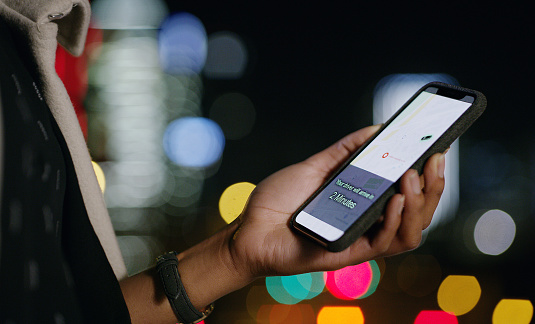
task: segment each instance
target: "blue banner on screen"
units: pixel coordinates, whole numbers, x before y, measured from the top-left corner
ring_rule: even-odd
[[[341,230],[345,230],[365,211],[371,206],[375,199],[385,192],[393,182],[378,176],[372,173],[351,165],[350,165],[340,173],[337,178],[326,187],[303,211],[314,216],[318,219]]]

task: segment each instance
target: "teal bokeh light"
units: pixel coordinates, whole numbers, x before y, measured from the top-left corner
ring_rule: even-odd
[[[266,286],[269,293],[276,301],[282,304],[287,304],[289,305],[298,303],[303,300],[308,300],[314,298],[323,292],[325,285],[323,277],[323,273],[319,272],[307,273],[291,276],[275,277],[270,277],[266,278]]]

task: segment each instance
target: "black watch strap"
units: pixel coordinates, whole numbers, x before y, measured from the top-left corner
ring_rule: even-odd
[[[172,308],[180,323],[198,323],[207,317],[213,309],[213,303],[203,311],[198,311],[191,303],[188,297],[181,281],[177,266],[178,266],[177,253],[173,251],[164,254],[158,257],[157,260],[156,270],[158,273],[163,285],[165,293],[172,307]]]

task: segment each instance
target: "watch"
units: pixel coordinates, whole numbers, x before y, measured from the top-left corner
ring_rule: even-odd
[[[176,316],[181,324],[192,324],[197,323],[203,320],[213,311],[214,307],[213,303],[208,306],[203,310],[199,311],[192,305],[183,286],[177,267],[178,265],[177,252],[173,251],[164,254],[158,257],[157,260],[156,270],[161,280],[166,295]]]

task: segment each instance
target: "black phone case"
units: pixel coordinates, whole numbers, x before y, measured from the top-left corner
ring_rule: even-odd
[[[328,242],[322,239],[318,236],[295,222],[295,218],[300,211],[321,191],[337,176],[339,172],[343,169],[395,118],[422,92],[428,87],[435,86],[441,89],[451,89],[461,91],[465,93],[473,95],[475,99],[472,105],[411,167],[422,174],[424,165],[428,158],[436,153],[444,152],[452,143],[466,131],[483,112],[486,107],[486,97],[481,93],[477,91],[453,85],[437,82],[431,82],[421,88],[363,145],[337,170],[333,174],[292,216],[290,222],[292,228],[310,238],[324,246],[330,251],[337,252],[344,250],[372,227],[383,213],[387,203],[392,196],[398,191],[399,181],[395,183],[380,197],[376,201],[361,217],[356,220],[344,234],[341,238],[333,242]]]

